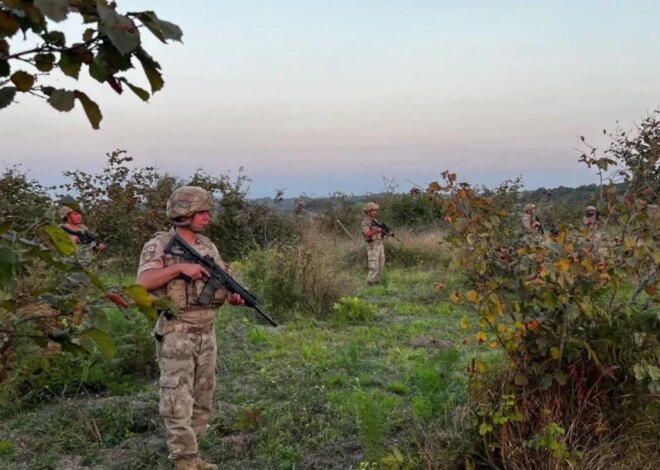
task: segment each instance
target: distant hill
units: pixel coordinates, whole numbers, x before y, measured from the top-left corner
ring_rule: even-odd
[[[524,203],[547,203],[551,202],[576,203],[587,202],[598,193],[599,187],[595,184],[579,186],[575,188],[563,186],[552,188],[541,187],[533,190],[524,190],[520,192],[520,201]],[[357,204],[371,200],[376,200],[386,194],[345,195],[339,193],[331,196],[314,198],[303,195],[299,197],[282,199],[276,203],[273,198],[268,197],[251,200],[255,203],[286,212],[293,211],[296,201],[304,199],[306,211],[314,213],[321,211],[329,205],[341,198],[348,202]],[[621,184],[619,189],[623,190],[625,185]]]

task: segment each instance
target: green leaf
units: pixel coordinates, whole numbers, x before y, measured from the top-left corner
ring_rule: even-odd
[[[108,37],[112,43],[122,55],[126,55],[136,50],[140,44],[140,36],[137,28],[131,19],[125,16],[117,14],[115,11],[99,3],[97,6],[100,20],[99,32]]]
[[[0,10],[0,35],[10,37],[14,35],[19,29],[19,24],[16,18],[13,14],[8,11]]]
[[[57,31],[51,31],[47,34],[43,35],[43,39],[52,44],[59,47],[63,47],[66,45],[66,41],[64,33]]]
[[[146,289],[141,284],[135,284],[130,286],[122,288],[122,292],[128,296],[139,306],[152,306],[152,300],[150,295]]]
[[[74,108],[75,102],[75,94],[71,91],[57,89],[52,92],[49,97],[48,102],[54,108],[61,112],[67,112]]]
[[[123,82],[141,99],[146,102],[148,101],[150,97],[149,93],[145,90],[132,84],[122,77],[118,79]]]
[[[138,306],[138,310],[151,322],[155,321],[157,317],[157,313],[156,309],[152,306]]]
[[[34,4],[45,16],[54,21],[57,22],[63,21],[67,17],[70,5],[69,0],[34,0]]]
[[[160,311],[167,311],[171,313],[176,317],[178,317],[180,313],[180,309],[171,299],[167,298],[157,298],[153,303],[155,308]]]
[[[525,375],[520,372],[517,372],[514,377],[514,383],[519,386],[527,386],[529,382],[529,380]]]
[[[1,60],[0,58],[0,77],[4,77],[9,76],[11,69],[11,68],[8,61],[6,60]]]
[[[0,246],[0,285],[3,285],[10,281],[13,276],[14,268],[16,264],[17,260],[15,255],[13,251],[9,246]]]
[[[12,227],[12,223],[10,220],[6,220],[1,223],[0,224],[0,235],[5,233],[11,229]]]
[[[160,72],[159,73],[160,66],[148,53],[141,48],[136,51],[136,56],[142,65],[146,76],[151,86],[152,94],[161,89],[165,85]]]
[[[567,378],[567,377],[564,372],[560,371],[557,371],[555,374],[555,379],[560,386],[564,386],[566,384]]]
[[[38,70],[44,72],[48,72],[52,70],[56,58],[54,54],[50,53],[46,53],[44,54],[38,54],[34,56],[35,64]]]
[[[106,287],[102,281],[96,276],[90,273],[87,273],[87,275],[92,284],[96,287],[101,290],[106,290]]]
[[[550,349],[551,357],[556,360],[557,358],[558,360],[561,356],[561,352],[559,348],[557,347],[551,347]]]
[[[62,52],[58,64],[60,68],[64,74],[73,78],[77,80],[79,78],[79,74],[82,63],[79,56],[75,54],[68,52]]]
[[[16,93],[16,87],[2,87],[0,90],[0,110],[10,105],[13,101],[14,97]]]
[[[70,255],[74,253],[76,249],[74,242],[70,239],[67,233],[60,227],[55,225],[50,224],[43,227],[44,232],[49,236],[55,247],[58,252],[65,255]]]
[[[79,345],[65,339],[53,339],[61,345],[63,351],[68,352],[75,355],[84,355],[88,353],[86,349]]]
[[[137,14],[137,18],[161,41],[165,44],[168,39],[182,42],[181,38],[183,34],[182,31],[178,25],[159,19],[154,11],[145,11]]]
[[[11,75],[11,80],[19,91],[25,92],[31,89],[33,85],[35,80],[34,76],[26,72],[20,70]]]
[[[90,338],[102,354],[109,359],[115,355],[116,351],[116,347],[110,334],[102,329],[92,328],[81,332],[78,336]]]
[[[98,105],[88,97],[85,93],[75,90],[74,92],[75,96],[81,103],[88,118],[94,129],[99,129],[99,124],[102,119],[102,115]]]
[[[108,78],[111,74],[107,67],[97,56],[89,65],[89,72],[90,76],[99,82],[104,83]]]
[[[88,42],[92,40],[96,31],[94,28],[87,28],[84,32],[82,36],[82,38],[84,42]]]
[[[552,384],[553,376],[550,374],[545,374],[541,377],[540,382],[540,389],[545,390],[549,389]]]
[[[112,74],[118,71],[125,71],[133,68],[131,61],[131,55],[123,55],[109,42],[102,43],[99,47],[96,57],[108,70]]]
[[[479,427],[479,433],[482,437],[483,436],[487,434],[493,430],[492,426],[490,424],[483,422],[485,423],[481,423]]]

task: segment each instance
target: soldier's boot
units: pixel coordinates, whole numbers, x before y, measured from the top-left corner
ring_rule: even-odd
[[[214,464],[207,462],[198,457],[197,456],[195,461],[197,466],[196,467],[197,470],[218,470],[218,466]]]
[[[174,462],[175,464],[175,470],[196,470],[199,468],[196,460],[196,456],[187,456],[176,459]]]

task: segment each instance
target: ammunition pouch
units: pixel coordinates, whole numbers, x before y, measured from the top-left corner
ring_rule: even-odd
[[[206,282],[202,280],[192,281],[187,281],[183,279],[174,279],[167,284],[166,293],[167,297],[173,301],[176,306],[183,311],[188,309],[202,306],[197,300],[204,289]],[[226,293],[223,288],[215,291],[212,301],[203,307],[218,307],[224,304],[226,297]]]

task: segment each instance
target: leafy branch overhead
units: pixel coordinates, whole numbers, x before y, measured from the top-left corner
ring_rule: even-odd
[[[10,106],[21,92],[42,98],[58,111],[70,111],[79,102],[94,129],[98,129],[103,116],[98,104],[82,91],[56,88],[46,83],[56,69],[67,76],[79,81],[81,71],[86,72],[97,81],[108,85],[119,94],[123,93],[124,85],[145,102],[164,85],[160,64],[143,48],[140,31],[144,27],[163,43],[173,40],[181,42],[182,30],[175,24],[162,20],[152,11],[118,13],[116,3],[103,0],[0,0],[0,110]],[[68,19],[70,15],[80,15],[83,23],[87,26],[80,38],[67,38],[63,32],[56,29],[58,23]],[[133,68],[135,61],[140,62],[152,93],[128,81],[122,74]],[[35,37],[38,41],[36,46],[17,51],[16,45],[33,44]]]

